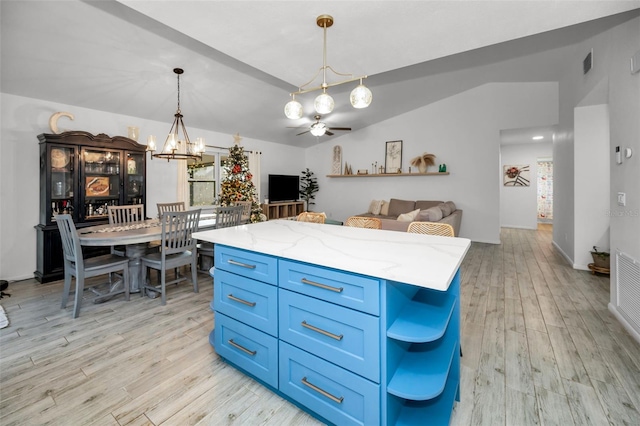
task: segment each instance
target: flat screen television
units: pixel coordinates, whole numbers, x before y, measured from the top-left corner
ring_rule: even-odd
[[[288,201],[297,201],[299,197],[299,175],[280,175],[270,174],[268,177],[268,197],[270,203]]]

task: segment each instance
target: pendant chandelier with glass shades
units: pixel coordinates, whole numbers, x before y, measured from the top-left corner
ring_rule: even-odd
[[[300,86],[298,91],[290,93],[293,99],[285,105],[284,111],[286,116],[291,119],[298,119],[302,117],[303,113],[302,105],[296,100],[295,96],[319,90],[323,92],[316,97],[314,104],[315,111],[320,114],[328,114],[334,109],[334,100],[327,92],[327,88],[359,80],[360,84],[353,89],[350,95],[350,102],[354,108],[366,108],[372,103],[372,91],[362,84],[362,80],[367,78],[367,76],[353,77],[353,74],[339,73],[326,64],[326,39],[327,29],[333,25],[334,20],[332,16],[324,14],[317,17],[316,22],[319,27],[323,28],[324,37],[323,50],[323,65],[310,81]],[[345,80],[333,83],[327,83],[326,78],[327,69],[339,76],[348,76]],[[314,82],[322,71],[322,85],[309,88],[307,87]]]

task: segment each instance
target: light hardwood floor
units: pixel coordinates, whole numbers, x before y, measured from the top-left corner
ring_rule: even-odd
[[[40,285],[34,279],[10,284],[11,297],[1,300],[11,324],[0,332],[0,425],[220,425],[312,425],[318,422],[219,360],[207,340],[214,321],[209,306],[212,296],[211,278],[200,274],[200,294],[194,294],[189,283],[169,287],[167,306],[161,307],[159,299],[142,299],[135,293],[129,303],[120,298],[101,304],[84,303],[79,319],[71,319],[72,301],[65,311],[59,308],[62,282]],[[609,278],[572,269],[552,247],[550,226],[538,231],[502,229],[502,245],[473,244],[463,264],[462,300],[462,361],[461,402],[455,406],[452,425],[640,425],[640,347],[607,310]]]

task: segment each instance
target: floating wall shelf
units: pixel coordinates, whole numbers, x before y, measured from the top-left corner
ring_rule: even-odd
[[[400,173],[378,174],[362,174],[340,175],[326,175],[326,177],[333,178],[343,178],[364,177],[392,177],[405,176],[403,177],[410,176],[428,176],[445,175],[449,175],[449,172],[429,172],[425,173]]]

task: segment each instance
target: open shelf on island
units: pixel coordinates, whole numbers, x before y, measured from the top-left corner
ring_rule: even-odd
[[[387,337],[406,342],[419,343],[424,343],[434,341],[442,337],[446,330],[455,306],[455,297],[448,293],[429,292],[428,301],[424,301],[420,291],[414,298],[405,306],[387,331]],[[429,318],[429,321],[425,321],[424,318]]]
[[[443,338],[431,343],[417,344],[412,344],[409,351],[405,353],[387,387],[387,392],[401,398],[418,401],[425,401],[436,397],[442,393],[445,387],[457,348],[457,331],[449,329]]]

